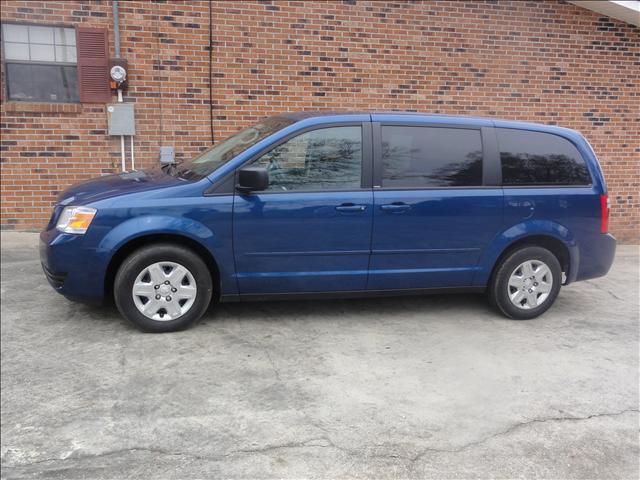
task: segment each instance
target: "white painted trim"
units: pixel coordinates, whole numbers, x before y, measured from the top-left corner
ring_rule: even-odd
[[[640,0],[586,0],[577,1],[568,0],[568,2],[583,8],[588,9],[607,16],[613,18],[638,26],[640,26]]]

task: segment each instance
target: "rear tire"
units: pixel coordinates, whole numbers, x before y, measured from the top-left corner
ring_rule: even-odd
[[[536,246],[525,246],[508,254],[497,267],[492,279],[488,294],[490,303],[504,315],[515,320],[525,320],[537,317],[549,309],[556,299],[560,291],[562,279],[562,269],[556,256],[547,249]]]
[[[146,332],[158,333],[182,330],[190,326],[204,314],[210,303],[213,289],[211,275],[204,261],[196,254],[187,248],[172,243],[161,243],[138,249],[125,259],[117,272],[114,283],[114,297],[117,308],[124,317],[140,330]]]

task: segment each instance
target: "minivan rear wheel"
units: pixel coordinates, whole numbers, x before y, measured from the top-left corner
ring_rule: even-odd
[[[549,309],[559,294],[562,278],[562,272],[560,264],[555,255],[547,249],[536,246],[525,246],[514,251],[507,255],[498,266],[493,277],[489,290],[489,298],[492,304],[506,316],[513,319],[520,320],[535,318]]]
[[[159,333],[179,330],[189,327],[203,315],[209,305],[212,294],[212,281],[208,268],[201,258],[191,250],[178,245],[165,243],[152,245],[136,250],[122,263],[116,275],[114,285],[114,297],[117,308],[125,318],[142,331]]]

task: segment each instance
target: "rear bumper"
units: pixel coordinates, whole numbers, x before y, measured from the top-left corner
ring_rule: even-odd
[[[607,274],[611,267],[614,261],[617,241],[614,236],[610,234],[597,234],[599,235],[590,236],[588,240],[580,245],[579,262],[579,266],[575,276],[571,281],[580,281],[603,276]]]
[[[95,249],[83,247],[83,236],[61,233],[54,229],[40,233],[40,258],[44,274],[48,282],[58,293],[75,300],[95,302],[103,300],[104,292],[104,269],[98,261]]]

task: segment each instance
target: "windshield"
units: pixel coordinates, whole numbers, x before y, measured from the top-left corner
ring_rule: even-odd
[[[200,179],[210,174],[222,165],[257,143],[261,140],[294,122],[289,119],[281,117],[270,117],[248,128],[244,129],[204,152],[197,157],[189,161],[183,162],[176,167],[176,174],[182,178],[191,179]]]

